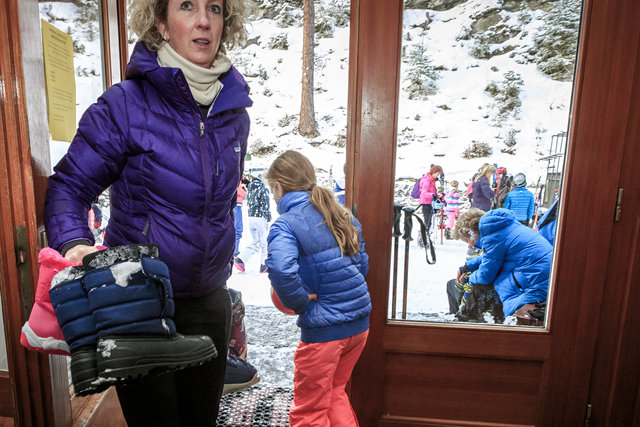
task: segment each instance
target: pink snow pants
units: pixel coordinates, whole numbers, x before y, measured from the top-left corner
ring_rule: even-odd
[[[369,330],[357,335],[339,340],[317,343],[306,343],[300,342],[294,356],[295,369],[294,374],[294,393],[293,402],[290,409],[290,421],[291,427],[351,427],[359,425],[346,393],[345,387],[351,376],[353,369],[365,346]]]
[[[459,211],[447,211],[446,214],[447,215],[447,219],[446,228],[450,230],[454,228],[456,219],[459,215]]]

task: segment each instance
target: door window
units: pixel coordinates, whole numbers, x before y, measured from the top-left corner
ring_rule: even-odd
[[[443,2],[437,9],[420,8],[420,2],[404,2],[395,182],[394,192],[395,208],[392,243],[388,319],[465,324],[490,324],[544,326],[551,271],[556,218],[561,204],[561,184],[571,108],[573,82],[582,5],[579,0],[557,0],[546,2],[501,2],[497,5],[472,1]]]

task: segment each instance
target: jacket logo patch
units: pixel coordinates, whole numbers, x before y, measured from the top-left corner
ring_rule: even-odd
[[[241,147],[239,146],[235,146],[234,149],[235,152],[238,153],[241,151]]]

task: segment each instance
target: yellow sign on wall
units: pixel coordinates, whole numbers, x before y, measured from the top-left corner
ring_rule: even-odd
[[[72,141],[76,131],[76,96],[75,75],[73,59],[73,44],[72,37],[41,19],[42,25],[43,48],[44,58],[46,90],[49,128],[53,139],[61,141]]]

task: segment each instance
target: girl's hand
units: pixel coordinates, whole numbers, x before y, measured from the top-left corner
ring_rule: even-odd
[[[79,264],[82,263],[82,260],[85,255],[98,251],[98,250],[95,246],[83,245],[76,245],[70,249],[66,252],[64,258],[69,260],[75,264]]]
[[[310,301],[318,302],[317,301],[317,294],[308,294],[308,297]]]

